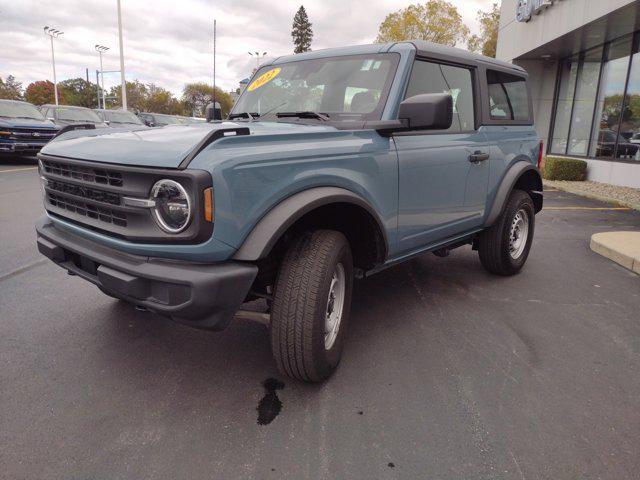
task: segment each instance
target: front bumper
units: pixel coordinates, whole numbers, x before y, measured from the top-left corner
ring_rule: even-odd
[[[193,327],[216,330],[225,328],[245,298],[257,274],[257,267],[252,264],[237,262],[228,262],[216,264],[201,264],[152,258],[128,254],[99,244],[57,228],[48,218],[44,217],[36,223],[38,250],[61,267],[93,283],[108,294]]]

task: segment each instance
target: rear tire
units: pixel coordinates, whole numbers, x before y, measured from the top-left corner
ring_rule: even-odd
[[[535,219],[535,212],[532,199],[527,193],[521,190],[513,190],[502,213],[492,226],[480,233],[478,240],[478,249],[480,260],[484,268],[491,273],[505,276],[514,275],[522,269],[528,257],[534,233]]]
[[[318,230],[303,235],[290,246],[280,267],[276,282],[271,313],[271,341],[273,354],[279,370],[284,374],[295,379],[308,382],[320,382],[328,378],[335,370],[341,359],[349,316],[353,284],[353,261],[349,243],[342,233],[330,230]]]

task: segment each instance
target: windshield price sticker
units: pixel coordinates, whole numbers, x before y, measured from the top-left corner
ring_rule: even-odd
[[[270,70],[261,75],[248,86],[248,91],[252,91],[259,88],[272,80],[280,73],[281,69],[282,68],[278,67]]]

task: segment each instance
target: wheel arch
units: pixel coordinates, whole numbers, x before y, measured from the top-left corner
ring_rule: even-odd
[[[543,198],[542,194],[543,188],[542,179],[536,166],[527,160],[521,160],[513,164],[504,176],[497,191],[491,208],[483,226],[488,227],[494,223],[503,211],[510,194],[513,189],[519,189],[528,193],[531,197],[534,204],[535,213],[537,213],[542,209],[543,203]]]
[[[315,187],[295,194],[280,202],[259,220],[237,251],[233,258],[240,261],[256,261],[266,258],[285,237],[288,232],[310,226],[321,228],[334,228],[343,232],[351,244],[357,266],[361,268],[370,267],[384,261],[387,257],[389,246],[385,228],[374,207],[362,197],[347,189],[335,187]],[[371,246],[375,247],[372,255],[368,251]],[[358,252],[356,246],[365,251]]]

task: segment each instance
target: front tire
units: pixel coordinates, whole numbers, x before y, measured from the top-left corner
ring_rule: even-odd
[[[287,376],[306,382],[320,382],[328,378],[338,366],[342,353],[350,310],[353,282],[353,263],[350,245],[342,233],[329,230],[319,230],[303,235],[289,247],[277,277],[271,314],[271,341],[273,354],[279,370]]]
[[[519,190],[513,190],[501,215],[492,226],[480,233],[478,240],[478,249],[480,260],[484,268],[491,273],[505,276],[514,275],[522,269],[528,257],[534,233],[535,219],[535,212],[532,199],[526,192]]]

